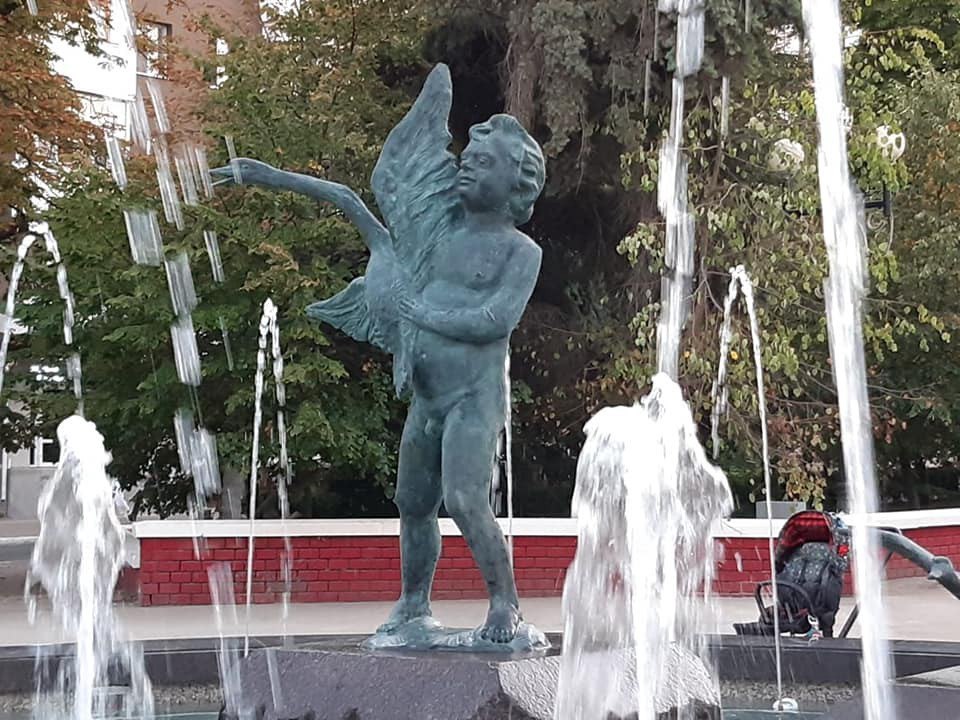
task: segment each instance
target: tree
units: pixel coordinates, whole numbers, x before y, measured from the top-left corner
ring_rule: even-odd
[[[58,189],[63,168],[94,156],[98,138],[93,127],[82,118],[79,98],[64,77],[56,73],[52,67],[55,57],[48,39],[55,36],[83,46],[91,53],[99,53],[95,24],[87,0],[54,0],[38,3],[39,13],[34,17],[19,0],[3,0],[0,4],[0,241],[16,241],[27,229],[30,221],[36,214],[35,202],[49,199]]]
[[[65,78],[53,70],[55,55],[48,40],[54,35],[67,42],[82,45],[91,53],[98,53],[97,38],[89,3],[84,0],[53,0],[39,3],[37,16],[31,15],[26,5],[16,0],[1,0],[0,5],[0,248],[12,251],[28,231],[43,205],[59,192],[63,168],[82,164],[97,156],[99,143],[94,128],[82,118],[79,98]],[[0,445],[8,451],[31,441],[36,430],[33,419],[11,411],[4,396],[0,401]],[[0,270],[0,297],[6,298],[6,274],[10,252],[3,252]]]
[[[383,139],[413,97],[431,62],[447,61],[454,77],[453,144],[463,146],[469,126],[505,109],[523,118],[548,150],[548,186],[526,231],[545,249],[540,283],[513,341],[514,457],[519,515],[567,514],[584,421],[601,405],[634,401],[643,392],[655,365],[655,333],[663,255],[663,222],[655,207],[658,148],[667,123],[674,30],[669,14],[655,19],[652,2],[539,0],[477,5],[444,1],[304,2],[299,10],[274,18],[275,43],[231,38],[225,82],[202,117],[212,137],[232,133],[242,154],[337,180],[363,191]],[[697,218],[697,272],[680,381],[707,438],[722,307],[731,265],[744,264],[754,281],[760,316],[776,493],[829,505],[836,503],[840,476],[839,429],[821,292],[826,266],[818,209],[814,106],[808,58],[777,50],[799,21],[795,1],[755,3],[747,31],[739,3],[723,0],[708,7],[704,69],[687,84],[685,145],[690,158],[690,196]],[[355,234],[334,211],[291,196],[244,189],[188,211],[186,232],[164,229],[168,252],[188,251],[203,299],[194,316],[205,366],[197,403],[207,426],[218,432],[223,465],[248,470],[255,320],[267,295],[279,304],[287,367],[292,454],[296,461],[295,506],[309,513],[383,513],[392,480],[401,406],[393,400],[383,358],[331,330],[306,323],[298,310],[315,298],[329,296],[361,271],[366,255]],[[849,146],[855,178],[867,195],[896,191],[893,243],[883,217],[871,216],[868,240],[871,282],[865,329],[878,466],[888,500],[911,496],[911,483],[956,465],[956,353],[957,224],[955,156],[957,78],[939,59],[946,44],[934,27],[869,27],[847,51],[848,102],[854,114]],[[87,370],[88,412],[106,432],[124,483],[146,482],[141,505],[180,509],[190,486],[177,476],[171,419],[177,407],[193,401],[176,380],[167,333],[172,318],[160,270],[131,266],[118,211],[134,202],[156,207],[149,168],[133,164],[129,194],[121,196],[101,172],[80,172],[50,215],[64,245],[84,321],[78,334]],[[730,410],[721,434],[720,460],[743,504],[757,499],[760,471],[759,424],[749,341],[742,312],[737,310],[730,363]],[[59,310],[49,276],[30,288],[38,299],[26,309],[35,332],[21,357],[54,360],[59,354]],[[774,171],[766,164],[772,148],[783,137],[803,144],[807,159],[792,175]],[[201,230],[214,228],[220,237],[228,281],[215,286],[205,268]],[[65,393],[23,393],[30,419],[57,418],[70,408]],[[897,162],[883,155],[874,140],[879,125],[908,131],[909,153]],[[720,136],[721,76],[731,80],[730,133]],[[237,367],[227,367],[219,320],[229,329]],[[866,22],[863,5],[848,3],[850,26]],[[264,457],[277,455],[273,438]],[[264,480],[277,473],[269,461]]]
[[[269,296],[278,305],[284,357],[290,452],[296,472],[291,504],[303,514],[387,512],[401,418],[384,359],[332,330],[307,321],[302,311],[309,302],[331,295],[363,271],[367,254],[355,231],[334,210],[294,196],[250,189],[219,191],[212,203],[185,208],[185,230],[163,226],[166,256],[187,252],[201,301],[192,315],[203,365],[203,382],[194,396],[178,381],[170,340],[172,312],[162,269],[133,265],[121,213],[125,207],[158,208],[151,164],[144,158],[128,164],[129,188],[122,194],[103,172],[89,166],[67,177],[64,196],[55,201],[47,217],[60,240],[77,304],[77,342],[83,355],[86,411],[115,452],[111,470],[125,487],[140,486],[137,510],[181,511],[193,485],[181,476],[172,428],[176,409],[189,407],[218,438],[221,468],[249,475],[258,322],[262,304]],[[229,38],[232,54],[218,61],[226,66],[227,81],[211,95],[202,118],[213,140],[231,133],[239,152],[286,168],[316,173],[364,190],[382,141],[411,99],[405,88],[417,86],[425,68],[416,53],[418,18],[396,2],[317,2],[273,18],[278,40]],[[26,275],[25,293],[36,298],[22,313],[32,332],[18,357],[54,364],[63,351],[58,335],[60,305],[49,269],[33,266]],[[29,416],[50,423],[72,410],[68,393],[49,392],[49,383],[26,377],[18,398]],[[272,416],[275,405],[269,390],[265,396],[262,492],[268,496],[277,474],[278,440]],[[217,231],[226,278],[223,284],[213,283],[202,231]],[[229,332],[234,366],[230,368],[221,331],[221,320]],[[222,148],[211,155],[211,163],[227,163]],[[276,502],[260,503],[264,514],[276,513]]]
[[[663,225],[654,205],[658,149],[667,117],[674,26],[666,14],[655,25],[652,5],[603,1],[528,0],[483,8],[449,2],[449,20],[433,34],[432,57],[454,61],[454,72],[479,90],[495,85],[506,108],[533,122],[550,153],[548,192],[533,219],[533,233],[545,248],[543,278],[514,343],[514,364],[520,383],[516,469],[522,479],[518,495],[527,513],[547,507],[564,510],[584,421],[599,405],[632,400],[641,393],[655,367],[655,334],[663,253]],[[775,51],[785,37],[802,37],[796,3],[756,3],[748,33],[740,4],[711,3],[707,11],[704,69],[689,83],[686,101],[691,197],[696,206],[698,237],[696,290],[685,336],[681,382],[707,437],[723,298],[731,265],[745,264],[756,284],[761,318],[775,476],[782,493],[816,503],[834,502],[840,470],[838,425],[821,292],[826,263],[817,210],[814,109],[808,59]],[[881,476],[889,481],[891,428],[901,428],[907,407],[942,407],[941,394],[953,388],[896,373],[924,358],[928,375],[948,378],[931,347],[951,358],[949,318],[941,291],[935,314],[925,288],[900,282],[904,274],[924,273],[899,241],[888,249],[884,233],[870,232],[872,289],[866,330],[871,364],[871,390]],[[855,111],[850,160],[865,192],[925,186],[933,177],[929,165],[887,161],[873,142],[877,125],[901,126],[903,106],[894,100],[944,46],[935,29],[905,23],[863,33],[860,44],[848,52],[849,103]],[[731,411],[724,430],[721,459],[743,503],[754,500],[761,474],[758,417],[746,325],[737,319],[731,379]],[[803,143],[808,161],[794,178],[772,172],[766,158],[780,137]],[[720,138],[720,75],[731,78],[731,136]],[[924,262],[951,268],[951,255],[941,243]],[[923,415],[916,432],[935,422],[942,433],[953,436],[945,418]],[[851,3],[847,14],[854,27],[869,15],[863,3]],[[897,239],[913,233],[906,210],[898,210]],[[943,103],[925,111],[940,122],[951,115]],[[953,219],[928,214],[931,223],[949,233]],[[468,88],[463,105],[477,102]]]

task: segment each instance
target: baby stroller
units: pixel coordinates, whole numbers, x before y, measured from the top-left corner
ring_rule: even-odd
[[[849,531],[838,517],[824,512],[810,510],[796,513],[787,520],[778,537],[775,548],[775,564],[779,604],[778,609],[780,633],[803,635],[818,631],[825,637],[832,637],[834,624],[840,603],[844,573],[847,569],[849,552]],[[764,597],[772,594],[772,580],[758,583],[755,596],[760,613],[759,621],[752,623],[733,624],[737,635],[772,635],[774,631],[774,608],[764,603]]]

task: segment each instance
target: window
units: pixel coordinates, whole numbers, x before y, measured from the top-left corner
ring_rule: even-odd
[[[137,73],[154,77],[165,77],[169,58],[169,44],[172,33],[172,28],[170,24],[152,21],[141,21],[137,67]]]
[[[208,66],[205,72],[205,79],[209,84],[211,88],[217,88],[223,85],[227,78],[225,66],[218,64],[214,66]],[[229,46],[226,40],[222,38],[216,38],[213,44],[214,51],[217,59],[216,62],[220,62],[219,58],[223,57],[229,53]]]
[[[30,464],[35,466],[56,465],[59,459],[60,449],[57,440],[42,438],[36,438],[32,450],[31,455]]]

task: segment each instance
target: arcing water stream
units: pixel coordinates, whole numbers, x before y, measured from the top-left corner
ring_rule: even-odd
[[[783,696],[782,650],[781,645],[779,604],[779,591],[776,572],[772,495],[766,405],[759,324],[755,307],[753,285],[744,267],[740,265],[730,270],[731,277],[728,293],[724,303],[724,314],[721,328],[718,376],[714,389],[711,416],[713,452],[715,460],[719,452],[719,421],[727,403],[726,369],[732,335],[731,325],[733,304],[738,294],[738,288],[742,291],[748,314],[755,368],[758,404],[761,427],[761,441],[764,485],[768,526],[768,554],[771,577],[777,692],[777,700],[773,708],[785,710],[796,705],[794,700]]]

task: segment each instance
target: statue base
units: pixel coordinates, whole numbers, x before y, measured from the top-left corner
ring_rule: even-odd
[[[387,631],[380,631],[363,642],[362,647],[368,650],[398,650],[402,649],[419,651],[436,650],[452,650],[508,654],[542,652],[549,650],[551,646],[545,635],[532,625],[527,623],[521,623],[516,636],[511,643],[496,643],[481,637],[479,629],[457,629],[445,628],[432,617],[414,619]]]
[[[221,711],[220,720],[553,720],[560,661],[557,651],[517,654],[464,651],[454,651],[449,647],[431,651],[391,650],[367,651],[354,644],[337,647],[328,640],[313,646],[258,649],[241,661],[239,671],[240,705]],[[719,699],[715,688],[703,685],[704,669],[696,658],[677,656],[668,671],[669,687],[664,687],[658,720],[720,720]],[[608,720],[636,720],[636,712],[618,711],[602,714]],[[673,705],[681,697],[685,709],[680,714]]]

